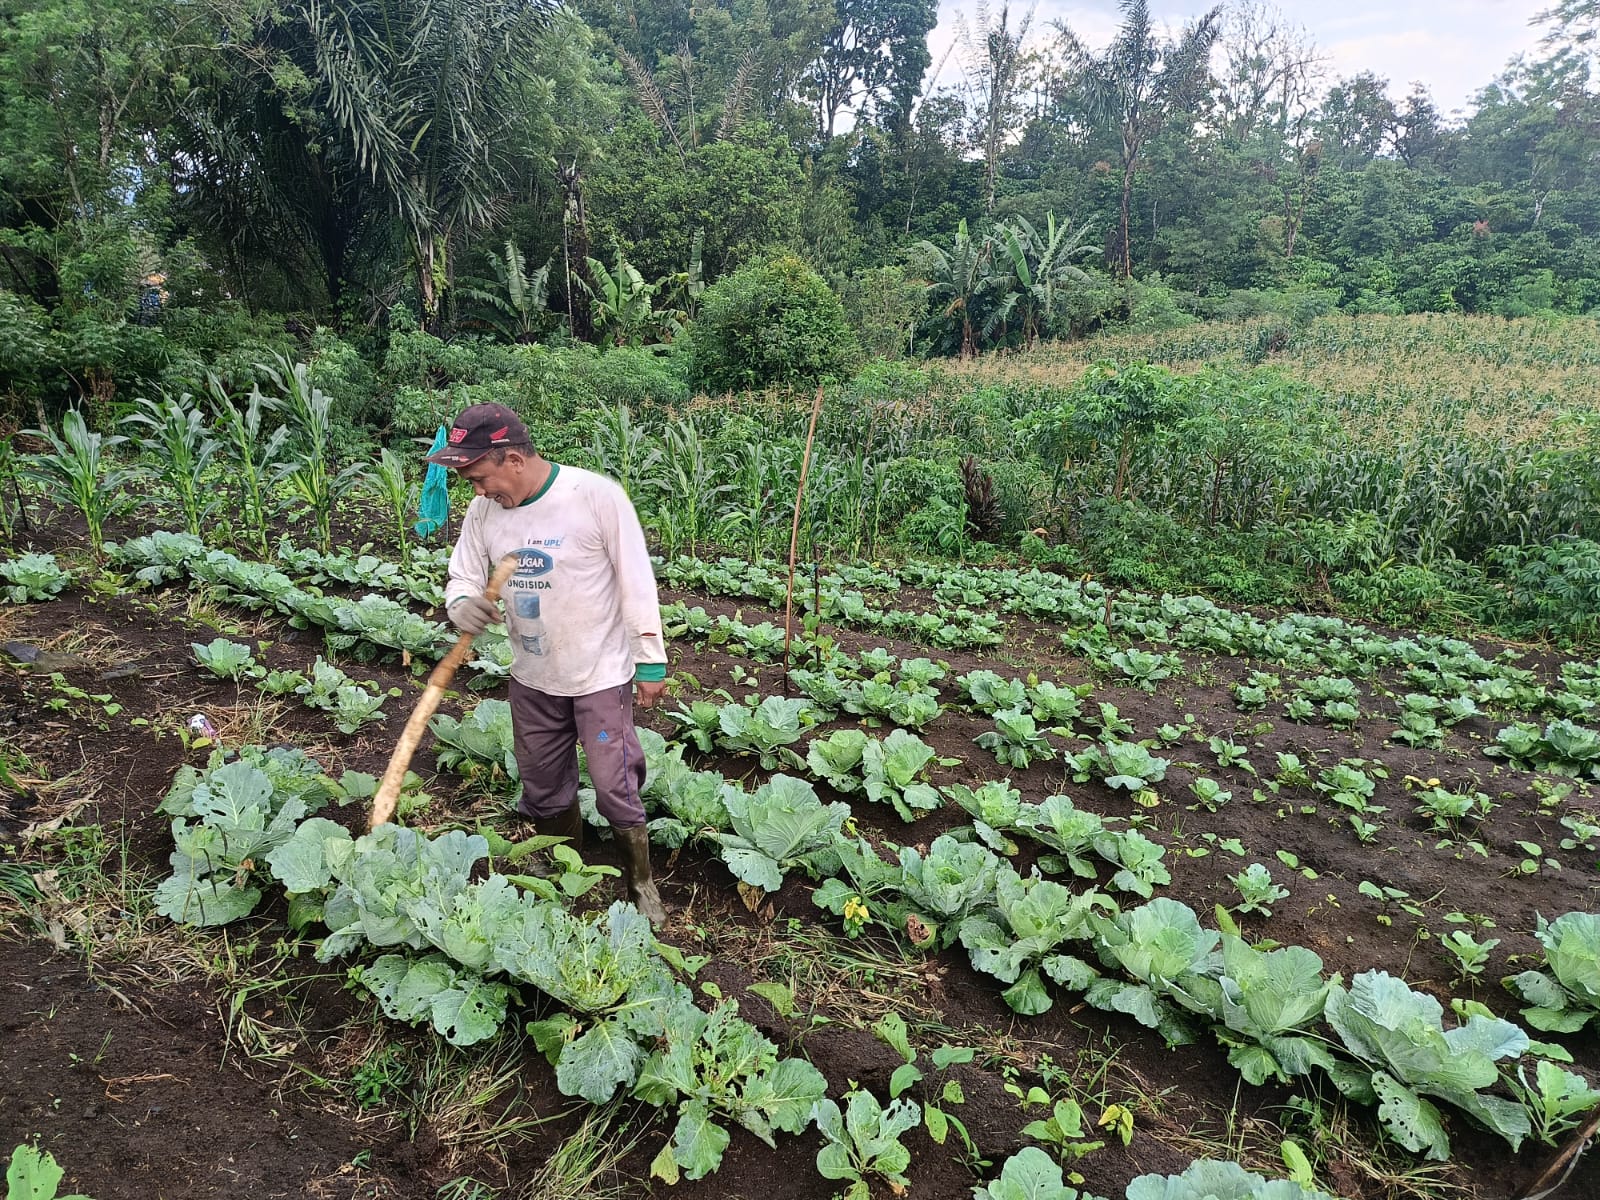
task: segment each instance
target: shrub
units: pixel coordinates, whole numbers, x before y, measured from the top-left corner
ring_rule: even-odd
[[[668,408],[680,406],[690,399],[686,354],[667,347],[616,347],[602,352],[590,347],[575,347],[552,351],[542,385],[546,398],[571,412],[601,404],[623,404],[635,409],[654,406]]]
[[[774,385],[803,385],[846,375],[857,353],[857,342],[847,323],[841,302],[817,274],[794,256],[786,255],[742,268],[708,288],[702,298],[700,318],[690,333],[691,379],[694,387],[715,393]]]
[[[1586,538],[1568,537],[1543,545],[1494,547],[1486,556],[1489,565],[1504,576],[1512,619],[1526,623],[1530,629],[1551,629],[1576,637],[1592,637],[1600,625],[1600,544]]]
[[[927,307],[927,286],[908,275],[906,268],[895,265],[855,271],[844,290],[843,299],[853,326],[865,351],[874,359],[897,360],[910,349],[912,336]]]
[[[379,402],[378,380],[371,366],[362,357],[358,349],[326,326],[319,326],[312,336],[308,364],[312,383],[334,398],[333,421],[344,426],[384,423],[388,416]]]
[[[1463,620],[1483,620],[1492,601],[1483,573],[1476,566],[1440,557],[1431,564],[1386,562],[1366,571],[1354,571],[1336,576],[1331,583],[1334,595],[1360,617],[1396,624],[1416,624],[1443,630],[1456,629]]]

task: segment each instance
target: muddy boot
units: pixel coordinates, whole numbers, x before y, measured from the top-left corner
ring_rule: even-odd
[[[627,829],[615,829],[614,833],[621,853],[623,872],[622,879],[627,897],[654,926],[659,927],[666,922],[666,913],[653,880],[649,856],[650,846],[646,827],[638,826]]]
[[[569,808],[554,816],[541,818],[527,818],[529,832],[535,836],[556,836],[568,839],[567,844],[581,853],[584,822],[579,804],[575,801]],[[518,861],[521,869],[538,878],[548,877],[550,861],[547,850],[538,852],[527,859]]]
[[[581,854],[582,847],[584,822],[579,804],[575,799],[570,807],[555,816],[534,819],[530,823],[534,834],[542,836],[557,836],[567,838],[569,847]]]

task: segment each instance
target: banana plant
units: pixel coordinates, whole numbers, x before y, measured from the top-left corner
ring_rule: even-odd
[[[974,239],[964,218],[959,224],[949,253],[928,240],[917,242],[910,252],[913,261],[927,278],[929,292],[943,301],[940,316],[960,321],[960,358],[974,357],[978,349],[974,333],[975,311],[994,252],[993,236]]]
[[[1008,315],[1016,306],[1022,309],[1022,328],[1025,345],[1032,346],[1039,340],[1041,333],[1052,329],[1057,306],[1063,300],[1069,284],[1088,284],[1089,276],[1070,261],[1072,257],[1092,253],[1096,248],[1085,241],[1090,229],[1088,221],[1073,231],[1069,225],[1058,225],[1054,213],[1049,212],[1044,236],[1024,217],[1018,216],[998,232],[999,243],[1006,253],[1018,289],[1009,296],[1010,306],[1002,305]]]
[[[605,264],[594,258],[587,258],[588,273],[593,282],[578,280],[592,302],[592,318],[597,332],[607,331],[616,346],[634,344],[642,339],[656,315],[653,305],[655,286],[646,282],[638,270],[618,250],[614,269],[608,270]]]
[[[491,256],[489,261],[496,278],[492,280],[469,279],[459,282],[453,290],[456,296],[481,306],[472,315],[511,341],[522,343],[534,341],[541,317],[547,310],[551,260],[530,272],[527,268],[526,258],[511,239],[506,239],[501,255]]]
[[[703,230],[697,230],[693,237],[688,265],[684,270],[664,276],[653,285],[654,293],[663,298],[665,305],[654,313],[661,341],[670,342],[697,319],[700,299],[706,288],[702,262]]]

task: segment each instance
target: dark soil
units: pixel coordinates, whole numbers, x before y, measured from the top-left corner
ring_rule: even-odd
[[[219,1196],[432,1197],[453,1180],[476,1178],[495,1195],[528,1196],[554,1148],[578,1130],[586,1108],[561,1099],[546,1063],[528,1047],[511,1088],[486,1105],[491,1114],[546,1118],[520,1139],[487,1143],[425,1095],[416,1070],[362,1109],[355,1080],[386,1046],[415,1068],[440,1050],[432,1037],[391,1026],[331,968],[277,950],[286,933],[282,902],[221,932],[193,935],[187,957],[162,919],[129,911],[139,890],[168,872],[169,820],[154,810],[180,763],[205,761],[180,733],[191,713],[206,713],[229,745],[245,740],[300,744],[329,768],[381,772],[419,679],[396,664],[342,663],[351,676],[405,689],[383,725],[346,738],[322,714],[205,677],[192,663],[188,644],[222,634],[268,645],[260,656],[272,667],[305,667],[322,648],[320,638],[235,610],[192,604],[190,594],[86,594],[80,590],[49,603],[0,609],[0,637],[60,656],[26,668],[8,660],[0,672],[0,737],[16,786],[0,792],[0,866],[14,858],[43,870],[44,901],[0,894],[0,1028],[7,1080],[0,1092],[0,1154],[31,1138],[62,1162],[71,1188],[98,1197]],[[1560,813],[1600,810],[1584,788],[1550,814],[1523,775],[1481,756],[1498,725],[1487,719],[1455,729],[1440,751],[1417,751],[1385,741],[1394,723],[1369,714],[1350,732],[1237,711],[1227,689],[1255,664],[1184,653],[1185,673],[1151,694],[1110,683],[1064,652],[1049,626],[1020,621],[995,653],[946,653],[839,629],[839,643],[949,661],[952,676],[977,667],[1093,685],[1144,736],[1191,713],[1201,737],[1155,753],[1174,761],[1152,809],[1097,783],[1073,784],[1057,761],[1007,773],[971,741],[990,721],[948,711],[921,733],[940,753],[963,761],[933,774],[937,783],[1010,777],[1030,801],[1061,791],[1102,814],[1136,819],[1169,848],[1170,894],[1202,913],[1239,902],[1228,876],[1259,860],[1292,892],[1271,915],[1240,918],[1248,934],[1315,949],[1329,973],[1387,969],[1442,999],[1468,995],[1517,1020],[1517,1003],[1497,982],[1535,952],[1534,917],[1596,907],[1596,855],[1558,850]],[[1371,1112],[1340,1109],[1332,1093],[1248,1087],[1211,1042],[1168,1050],[1155,1033],[1062,996],[1045,1016],[1019,1018],[958,950],[909,961],[891,944],[845,941],[799,877],[751,910],[721,863],[691,849],[660,863],[659,882],[673,917],[663,937],[711,960],[695,982],[741,1000],[741,1011],[787,1052],[809,1056],[840,1096],[852,1080],[884,1096],[900,1057],[869,1030],[890,1007],[904,1014],[924,1052],[944,1042],[980,1049],[973,1063],[927,1074],[910,1094],[926,1104],[955,1079],[965,1102],[942,1106],[964,1124],[972,1150],[955,1133],[940,1147],[922,1129],[910,1135],[912,1197],[955,1200],[1023,1144],[1028,1113],[1006,1089],[1057,1071],[1072,1082],[1092,1119],[1113,1101],[1134,1110],[1134,1135],[1073,1163],[1090,1191],[1114,1198],[1143,1171],[1178,1172],[1197,1154],[1242,1156],[1257,1169],[1281,1175],[1276,1146],[1286,1131],[1321,1151],[1319,1179],[1351,1200],[1417,1195],[1402,1180],[1418,1160],[1379,1142]],[[819,1135],[780,1136],[776,1151],[738,1130],[717,1174],[670,1189],[677,1197],[822,1198],[835,1189],[814,1170]],[[1280,750],[1326,766],[1348,756],[1383,760],[1381,833],[1361,844],[1340,810],[1312,791],[1267,792]],[[1510,1200],[1553,1153],[1537,1145],[1518,1153],[1452,1116],[1455,1159],[1433,1177],[1478,1200]],[[1498,805],[1478,835],[1488,856],[1449,846],[1413,810],[1406,775],[1485,790]],[[615,1115],[638,1141],[607,1181],[635,1195],[669,1190],[647,1176],[672,1124],[637,1104]],[[1491,921],[1500,943],[1482,980],[1461,982],[1439,940],[1451,912]],[[779,668],[685,644],[674,646],[674,673],[740,696],[731,668],[755,669],[761,692],[781,689]],[[856,803],[858,827],[877,843],[925,844],[966,817],[949,807],[906,827],[890,809]],[[437,776],[423,823],[501,813],[504,803]],[[800,1014],[787,1019],[746,987],[763,979],[796,982]],[[1217,732],[1245,745],[1257,774],[1218,766],[1203,737]],[[821,981],[804,974],[805,943],[823,938],[833,947],[835,973]],[[1188,784],[1203,774],[1234,793],[1217,813],[1196,806]],[[1600,1163],[1582,1163],[1558,1197],[1600,1196]],[[1591,1077],[1600,1069],[1600,1043],[1592,1032],[1562,1039]],[[1562,867],[1523,875],[1520,841],[1538,842]],[[759,604],[685,596],[711,610],[769,619]],[[1364,880],[1408,893],[1387,906],[1357,890]],[[1363,714],[1392,710],[1377,686],[1364,684]],[[712,760],[731,776],[763,775],[747,759]],[[84,882],[85,854],[105,872],[97,891]],[[588,858],[615,864],[610,844],[592,839]],[[413,767],[430,778],[433,760],[426,745]],[[446,703],[452,712],[477,702],[472,691]],[[358,828],[364,812],[328,813]],[[103,842],[72,833],[99,823]],[[1244,858],[1218,844],[1236,838]]]

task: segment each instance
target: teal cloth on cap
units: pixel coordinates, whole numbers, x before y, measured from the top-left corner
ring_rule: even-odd
[[[448,468],[429,462],[420,494],[418,508],[419,519],[414,526],[416,533],[421,537],[427,537],[444,526],[449,517]],[[433,454],[446,447],[448,431],[446,426],[440,425],[429,453]]]

